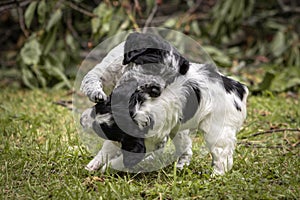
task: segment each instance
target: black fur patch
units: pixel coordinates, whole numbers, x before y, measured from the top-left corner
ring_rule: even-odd
[[[169,43],[158,36],[150,34],[144,34],[135,32],[129,35],[126,40],[125,45],[123,65],[129,64],[131,62],[141,65],[149,63],[163,63],[166,56],[172,52],[179,64],[179,73],[183,75],[186,74],[189,68],[189,61],[186,59],[172,46]]]
[[[144,138],[139,138],[128,134],[122,130],[114,120],[113,116],[112,119],[112,123],[109,127],[109,125],[105,123],[99,124],[95,121],[93,123],[93,129],[98,135],[99,136],[105,139],[116,141],[121,143],[121,148],[123,155],[123,162],[124,166],[128,168],[132,167],[138,163],[144,158],[146,151],[145,143],[144,142]],[[126,119],[124,119],[125,121],[122,125],[126,124],[128,125],[125,129],[133,131],[129,134],[137,135],[142,134],[144,132],[138,129],[137,131],[137,127],[128,127],[132,124],[130,123],[126,123]]]
[[[153,128],[153,120],[151,120],[150,126],[146,127],[142,130],[135,124],[132,118],[135,111],[135,107],[137,104],[141,104],[145,101],[145,97],[143,93],[136,91],[132,94],[128,91],[124,91],[122,87],[127,87],[125,86],[119,86],[122,88],[117,88],[113,91],[115,100],[114,103],[115,108],[114,112],[117,113],[112,113],[111,102],[112,94],[106,102],[101,102],[97,103],[94,107],[95,115],[100,114],[104,114],[108,113],[112,114],[110,126],[106,123],[99,124],[96,120],[93,123],[93,130],[102,138],[114,141],[120,142],[123,155],[123,162],[124,166],[128,168],[132,167],[138,163],[145,157],[146,149],[143,136],[148,132],[149,128]],[[122,119],[116,123],[115,119]],[[125,127],[125,131],[123,130]],[[127,133],[125,132],[130,131]]]
[[[208,76],[215,81],[222,80],[223,86],[227,93],[229,93],[233,92],[237,94],[241,100],[242,100],[246,91],[243,85],[243,84],[240,83],[236,81],[225,76],[222,76],[218,71],[215,65],[211,64],[206,64],[205,66],[205,70],[208,71]]]
[[[123,160],[124,166],[129,168],[134,166],[140,162],[144,157],[146,152],[146,148],[144,142],[144,138],[128,137],[122,142],[122,146]]]
[[[235,108],[239,111],[241,111],[241,108],[235,100],[234,102]]]
[[[186,122],[194,116],[199,106],[199,105],[201,98],[201,92],[197,84],[194,84],[190,82],[189,81],[185,87],[188,87],[188,92],[187,97],[186,95],[187,100],[182,112],[183,114],[182,123]]]
[[[227,93],[231,93],[232,92],[236,93],[241,100],[243,99],[244,95],[246,92],[244,86],[240,83],[227,77],[223,76],[221,76],[222,78],[223,84],[225,89]]]

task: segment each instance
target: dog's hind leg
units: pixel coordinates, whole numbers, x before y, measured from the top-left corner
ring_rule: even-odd
[[[176,156],[180,157],[178,159],[177,165],[176,167],[180,169],[183,169],[184,165],[188,166],[190,163],[190,162],[192,155],[192,141],[189,135],[189,130],[185,130],[177,133],[173,139],[173,142],[175,146],[176,152]]]
[[[232,168],[233,162],[233,155],[235,147],[236,139],[236,129],[232,127],[228,126],[221,126],[219,127],[219,131],[214,130],[216,131],[211,130],[211,132],[206,132],[205,137],[206,143],[212,155],[213,175],[222,175],[224,174]]]
[[[120,145],[119,143],[108,140],[105,140],[101,149],[95,157],[89,163],[85,168],[86,169],[90,171],[94,171],[99,169],[99,168],[107,163],[111,160],[120,155],[121,154]]]

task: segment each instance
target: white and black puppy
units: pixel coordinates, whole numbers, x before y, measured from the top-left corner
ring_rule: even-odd
[[[107,139],[96,157],[85,167],[90,170],[95,170],[102,166],[106,169],[107,163],[116,169],[130,168],[141,162],[147,153],[162,147],[168,137],[171,137],[174,144],[179,158],[177,167],[181,168],[189,164],[192,154],[192,143],[189,134],[200,129],[204,131],[204,138],[213,158],[214,174],[223,174],[232,168],[233,162],[233,155],[236,139],[236,135],[246,117],[246,102],[248,91],[246,87],[240,83],[224,76],[212,65],[191,63],[186,59],[171,45],[159,37],[151,34],[131,33],[124,44],[122,43],[110,52],[103,61],[88,73],[84,78],[81,89],[91,100],[98,103],[92,108],[87,109],[81,116],[81,123],[84,128],[90,127],[100,136]],[[108,99],[104,91],[105,87],[111,94]]]

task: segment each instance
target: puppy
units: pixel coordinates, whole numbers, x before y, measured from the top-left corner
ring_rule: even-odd
[[[143,160],[147,152],[155,151],[159,147],[164,146],[166,138],[172,138],[178,159],[178,168],[188,165],[192,156],[192,142],[189,136],[190,133],[197,132],[200,128],[204,133],[204,137],[213,159],[214,174],[223,174],[232,168],[233,162],[233,156],[236,140],[236,135],[246,117],[246,101],[248,94],[248,89],[240,83],[222,75],[213,65],[205,64],[191,63],[186,59],[171,45],[156,35],[149,34],[131,33],[125,41],[111,51],[104,60],[87,74],[82,81],[82,91],[89,97],[91,101],[98,102],[94,107],[87,110],[81,115],[81,123],[84,128],[91,127],[101,137],[107,139],[97,156],[85,167],[90,170],[95,170],[102,166],[104,171],[108,164],[115,168],[122,170],[133,167]],[[108,99],[102,88],[112,88],[112,94]]]

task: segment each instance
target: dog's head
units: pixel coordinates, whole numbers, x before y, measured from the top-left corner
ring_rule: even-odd
[[[147,34],[134,32],[130,34],[127,38],[125,42],[124,53],[123,65],[129,65],[130,75],[134,75],[138,81],[140,86],[147,85],[151,85],[151,83],[157,83],[160,87],[160,89],[164,89],[167,85],[173,82],[176,77],[181,75],[185,75],[189,69],[189,61],[180,54],[175,47],[174,47],[168,42],[156,35],[147,33]]]

